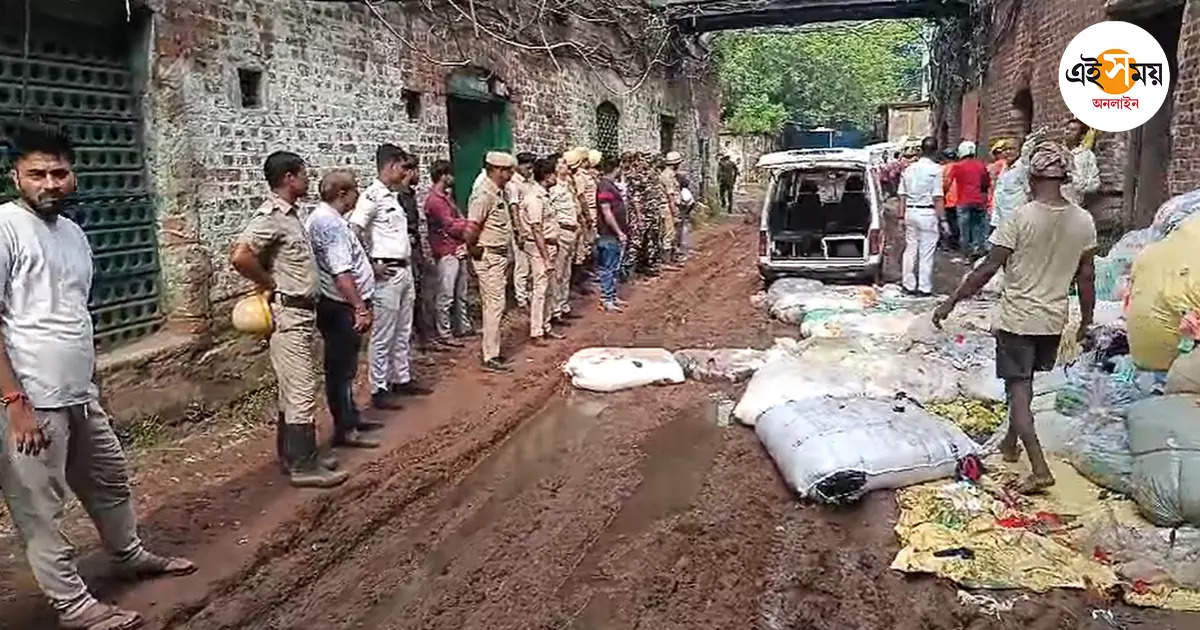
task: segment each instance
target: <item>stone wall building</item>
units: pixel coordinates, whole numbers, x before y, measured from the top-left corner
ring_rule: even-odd
[[[718,102],[707,67],[684,61],[672,46],[642,73],[618,72],[615,65],[586,61],[565,43],[556,54],[469,26],[452,14],[430,13],[423,3],[365,3],[303,0],[70,0],[43,0],[33,3],[28,38],[19,19],[5,20],[0,30],[0,120],[35,114],[68,124],[80,145],[78,217],[88,232],[98,261],[93,311],[106,352],[101,364],[118,386],[141,385],[137,398],[144,402],[149,391],[185,398],[199,396],[207,379],[245,379],[245,362],[262,365],[258,345],[227,330],[229,308],[249,287],[226,262],[230,243],[267,192],[260,165],[271,150],[290,149],[307,159],[315,178],[330,167],[349,166],[369,184],[377,145],[388,141],[415,152],[423,162],[422,196],[428,185],[426,168],[435,158],[455,158],[460,182],[478,171],[483,150],[495,147],[543,154],[585,144],[608,152],[681,150],[697,179],[706,179],[715,167]],[[557,14],[547,43],[622,41],[607,25]],[[26,2],[0,0],[4,16],[23,16]],[[614,58],[637,57],[637,50],[614,50]],[[453,12],[458,2],[437,9]]]
[[[984,51],[984,75],[937,104],[936,120],[945,142],[956,142],[963,137],[984,142],[1005,137],[1020,137],[1045,125],[1060,130],[1072,116],[1060,95],[1058,69],[1062,52],[1074,36],[1092,24],[1111,19],[1133,22],[1155,35],[1171,59],[1173,90],[1157,117],[1138,130],[1122,133],[1100,133],[1095,149],[1101,168],[1101,191],[1089,204],[1101,228],[1113,237],[1130,228],[1148,225],[1157,207],[1170,196],[1200,187],[1200,160],[1196,156],[1200,140],[1197,113],[1200,102],[1200,67],[1190,61],[1200,58],[1200,0],[1048,0],[1042,1],[994,0],[989,23],[974,31],[987,41],[964,41],[955,49],[934,49],[943,64],[947,54],[962,56],[962,50]]]

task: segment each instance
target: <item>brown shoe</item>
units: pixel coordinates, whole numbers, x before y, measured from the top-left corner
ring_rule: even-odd
[[[72,615],[60,615],[58,621],[60,628],[68,630],[130,630],[141,627],[144,621],[140,614],[136,612],[122,609],[97,601]]]
[[[195,572],[197,568],[189,559],[181,557],[163,557],[144,550],[131,559],[115,564],[115,572],[119,575],[128,579],[135,579],[164,576],[173,577],[185,576]]]

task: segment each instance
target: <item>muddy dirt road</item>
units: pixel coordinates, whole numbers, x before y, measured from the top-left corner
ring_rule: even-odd
[[[714,425],[710,394],[737,389],[693,383],[600,396],[571,392],[557,368],[576,348],[605,344],[682,347],[767,346],[774,336],[793,336],[795,329],[767,321],[748,301],[760,285],[753,268],[757,225],[735,221],[701,231],[698,251],[684,271],[634,285],[628,293],[632,306],[625,314],[601,314],[588,305],[566,340],[541,350],[525,345],[519,322],[509,323],[506,350],[518,367],[513,375],[481,375],[476,368],[476,348],[437,357],[436,394],[388,417],[384,449],[343,459],[354,473],[348,485],[330,492],[297,491],[284,486],[272,464],[268,436],[203,463],[228,473],[221,481],[167,494],[144,507],[147,538],[161,547],[191,555],[202,567],[194,577],[129,586],[111,585],[101,574],[93,580],[107,597],[148,613],[148,627],[178,629],[431,629],[752,628],[875,629],[960,628],[1109,628],[1090,613],[1098,604],[1075,592],[1036,596],[997,618],[960,605],[953,584],[892,572],[894,502],[891,493],[877,493],[851,509],[801,505],[790,495],[751,430]],[[54,627],[28,579],[16,571],[4,585],[15,589],[0,607],[0,628]],[[1126,627],[1195,628],[1197,619],[1118,607],[1115,617]],[[147,487],[171,468],[138,470]]]

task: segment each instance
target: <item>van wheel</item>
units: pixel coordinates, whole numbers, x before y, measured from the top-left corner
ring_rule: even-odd
[[[760,275],[763,290],[769,289],[772,284],[777,280],[776,274],[764,272],[763,271]]]

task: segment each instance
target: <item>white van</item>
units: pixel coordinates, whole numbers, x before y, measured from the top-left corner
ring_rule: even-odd
[[[882,162],[867,149],[832,148],[795,150],[766,154],[759,159],[758,167],[771,175],[762,210],[758,268],[766,284],[786,274],[828,278],[877,280],[882,267],[883,239],[883,205],[877,170]]]

